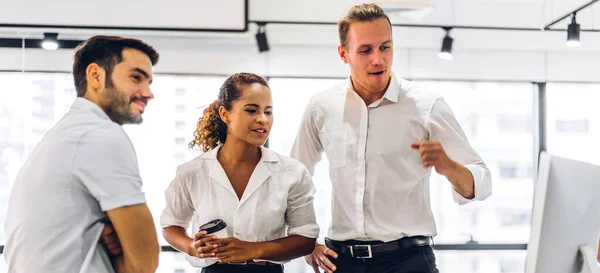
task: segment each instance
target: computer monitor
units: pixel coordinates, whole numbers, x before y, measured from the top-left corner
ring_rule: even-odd
[[[535,186],[530,240],[527,247],[527,256],[525,268],[525,273],[600,273],[596,259],[598,245],[600,234],[600,166],[555,156],[542,152],[539,159],[539,165],[538,178]]]

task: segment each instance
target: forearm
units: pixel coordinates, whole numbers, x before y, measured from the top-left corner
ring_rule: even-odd
[[[310,254],[314,250],[316,243],[316,238],[309,238],[299,235],[291,235],[286,237],[272,241],[256,243],[258,251],[256,259],[261,259],[275,261],[281,261],[290,260]]]
[[[456,191],[465,198],[469,199],[473,199],[475,196],[474,178],[470,170],[463,165],[453,161],[452,166],[449,170],[443,174],[449,181],[453,186]]]
[[[155,272],[153,271],[145,271],[138,268],[134,267],[132,263],[127,263],[124,258],[123,256],[119,256],[112,259],[112,264],[114,269],[116,273],[132,273],[151,272]]]
[[[193,241],[193,239],[188,236],[184,228],[177,226],[171,226],[163,229],[163,235],[165,239],[170,245],[179,250],[190,255],[193,255],[193,250],[191,246]]]
[[[123,256],[117,256],[119,257],[115,257],[112,261],[112,263],[116,273],[129,273],[134,271],[126,269],[125,261],[124,260]]]
[[[155,272],[158,265],[158,258],[160,249],[157,236],[152,217],[148,208],[145,204],[137,204],[139,205],[126,206],[106,211],[118,236],[122,248],[123,256],[123,272],[142,273],[151,272]]]

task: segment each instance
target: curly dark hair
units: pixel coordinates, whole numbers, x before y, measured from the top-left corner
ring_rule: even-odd
[[[236,73],[229,77],[220,88],[218,99],[212,103],[204,110],[203,115],[198,121],[197,128],[194,133],[194,139],[188,144],[189,148],[193,148],[197,146],[205,152],[214,148],[221,144],[225,143],[227,134],[227,126],[222,120],[219,113],[219,109],[222,105],[229,112],[232,107],[232,103],[238,99],[244,86],[256,83],[269,87],[265,79],[255,74],[249,73]]]

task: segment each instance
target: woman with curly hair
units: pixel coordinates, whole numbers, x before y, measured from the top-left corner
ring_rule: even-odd
[[[238,73],[229,77],[220,89],[219,98],[208,107],[199,121],[190,148],[199,147],[204,153],[194,159],[179,166],[175,177],[165,192],[166,206],[161,217],[164,238],[175,248],[187,254],[186,258],[193,266],[202,267],[202,273],[229,272],[283,272],[283,263],[311,253],[314,249],[319,230],[316,222],[313,201],[314,189],[310,175],[305,166],[298,161],[276,153],[264,147],[273,123],[273,111],[271,93],[266,81],[259,76],[249,73]],[[228,237],[207,236],[207,231],[199,231],[199,226],[216,219],[224,220]],[[186,231],[192,221],[192,237],[188,236]]]

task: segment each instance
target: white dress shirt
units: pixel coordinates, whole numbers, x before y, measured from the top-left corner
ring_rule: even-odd
[[[166,198],[166,206],[161,216],[161,227],[178,226],[187,229],[192,220],[192,235],[197,232],[201,225],[215,219],[223,219],[227,225],[227,235],[247,242],[261,242],[274,240],[289,235],[298,235],[317,239],[319,232],[313,205],[314,186],[310,175],[305,166],[296,160],[276,153],[261,146],[262,158],[255,168],[241,198],[238,198],[224,170],[217,159],[217,152],[223,146],[219,146],[179,166],[174,179],[165,192]],[[205,267],[217,262],[215,258],[203,259],[186,255],[186,259],[194,266]]]
[[[483,161],[470,145],[464,133],[448,105],[442,97],[421,91],[417,86],[406,80],[398,80],[394,74],[384,97],[367,106],[354,90],[349,79],[312,98],[304,114],[298,134],[290,156],[304,163],[312,174],[324,150],[329,162],[329,169],[332,186],[332,221],[328,231],[328,237],[334,240],[379,240],[387,242],[407,236],[437,236],[436,226],[431,208],[429,182],[431,168],[423,168],[419,151],[411,148],[411,143],[424,140],[440,141],[449,157],[468,168],[474,177],[475,200],[483,200],[491,194],[491,180],[490,173]],[[453,190],[454,200],[461,205],[471,202]]]

